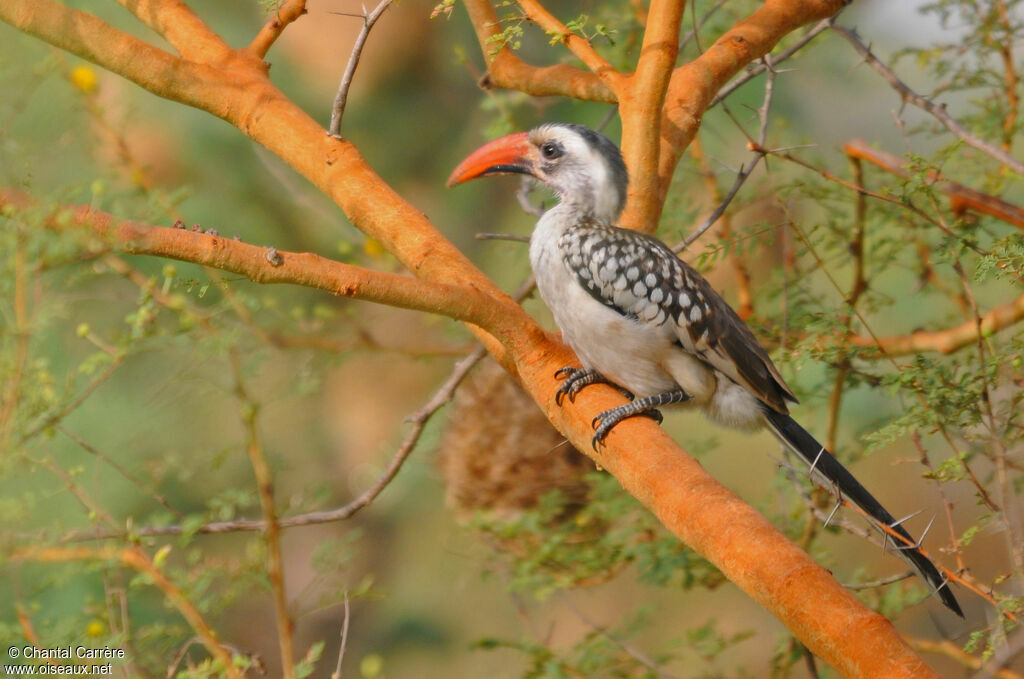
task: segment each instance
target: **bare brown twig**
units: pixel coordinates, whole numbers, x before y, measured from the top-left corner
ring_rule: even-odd
[[[914,105],[930,114],[946,127],[949,131],[961,139],[967,144],[981,151],[1012,170],[1024,178],[1024,164],[1011,157],[1006,151],[983,140],[967,130],[948,114],[944,106],[938,104],[916,93],[907,85],[883,62],[874,55],[870,49],[853,30],[834,24],[830,27],[844,37],[874,70],[878,72],[893,88],[899,92],[903,101]]]
[[[336,509],[315,511],[289,517],[278,518],[276,523],[281,528],[287,528],[335,522],[347,519],[372,502],[394,478],[417,444],[426,424],[436,411],[451,400],[457,387],[472,368],[486,353],[482,347],[478,347],[474,352],[457,363],[450,377],[424,405],[407,419],[413,426],[376,482],[360,495],[345,505]],[[188,530],[200,534],[216,534],[247,531],[266,531],[267,520],[239,519],[207,523]],[[140,536],[162,536],[179,535],[185,532],[185,527],[181,525],[134,527],[132,534]],[[122,531],[104,533],[88,532],[72,532],[61,537],[64,542],[110,538],[124,536]]]
[[[789,59],[809,44],[812,40],[831,26],[836,17],[832,16],[819,22],[802,36],[794,45],[773,56],[772,63],[777,65]],[[748,67],[743,75],[731,81],[719,90],[708,106],[709,109],[719,104],[737,89],[766,70],[766,64],[762,61],[755,61]]]
[[[355,41],[338,89],[332,108],[332,113],[327,134],[337,138],[341,138],[341,124],[348,97],[348,93],[365,44],[371,31],[376,23],[391,4],[392,0],[381,0],[375,8],[368,13],[358,15],[362,20],[363,25]]]
[[[255,478],[263,516],[263,532],[267,550],[267,574],[272,589],[278,640],[281,656],[282,676],[286,679],[295,679],[294,640],[294,624],[288,609],[284,570],[280,539],[280,531],[274,498],[272,473],[266,459],[258,422],[259,406],[248,394],[242,378],[242,367],[236,351],[232,349],[227,353],[235,383],[235,393],[239,403],[240,414],[246,434],[246,448]]]
[[[678,253],[684,250],[701,236],[720,218],[739,190],[765,155],[765,150],[769,113],[774,90],[774,83],[776,75],[770,57],[766,55],[761,59],[767,70],[762,105],[758,110],[759,122],[759,133],[757,142],[749,145],[754,152],[748,166],[741,165],[731,189],[721,200],[712,214],[679,245],[672,249]],[[745,130],[737,124],[746,136]]]

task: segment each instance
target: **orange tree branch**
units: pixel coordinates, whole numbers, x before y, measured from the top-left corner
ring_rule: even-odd
[[[939,188],[949,198],[951,210],[956,213],[961,213],[967,210],[971,210],[989,215],[1020,228],[1024,229],[1024,209],[991,195],[980,192],[945,178],[939,172],[929,171],[929,178],[942,183]],[[892,154],[872,148],[863,140],[855,139],[843,144],[843,150],[848,156],[865,160],[890,173],[902,177],[907,177],[906,161]]]
[[[239,667],[234,664],[230,656],[200,612],[172,581],[158,568],[144,551],[137,547],[127,547],[119,549],[83,547],[58,547],[36,548],[17,550],[8,556],[15,562],[52,563],[75,561],[115,561],[146,575],[187,621],[207,650],[223,667],[223,671],[230,677],[242,677]]]
[[[648,13],[640,54],[635,72],[627,79],[625,88],[620,88],[619,112],[622,122],[622,151],[630,173],[627,209],[621,220],[622,225],[651,233],[657,228],[657,218],[661,211],[658,175],[662,111],[668,86],[678,53],[680,24],[686,4],[685,0],[652,0]]]
[[[213,31],[181,0],[117,0],[146,25],[167,40],[178,52],[181,56],[194,61],[208,63],[219,60],[231,54],[231,48]]]
[[[615,92],[621,76],[594,48],[587,39],[573,33],[559,20],[555,17],[537,0],[516,0],[528,19],[539,25],[548,34],[557,38],[562,43],[594,73],[607,86]]]
[[[737,23],[698,58],[676,69],[672,74],[664,106],[659,163],[658,199],[656,205],[658,212],[647,217],[657,221],[674,172],[682,153],[692,140],[700,124],[703,115],[719,89],[732,77],[748,64],[768,53],[782,38],[801,26],[833,16],[846,4],[846,0],[766,0],[762,6],[751,15]]]
[[[246,54],[214,67],[183,63],[145,45],[130,50],[138,42],[93,18],[49,0],[6,0],[0,4],[0,18],[108,68],[158,95],[203,109],[227,121],[283,159],[335,201],[358,228],[385,245],[416,277],[456,287],[451,292],[471,302],[463,287],[476,288],[493,315],[471,321],[490,324],[494,337],[488,346],[517,377],[552,422],[581,450],[589,450],[593,416],[625,401],[614,390],[603,386],[585,390],[575,403],[560,409],[554,401],[556,369],[576,361],[571,352],[544,332],[460,252],[420,212],[406,202],[372,171],[351,143],[332,138],[270,83],[259,61]],[[763,517],[718,483],[652,422],[629,420],[615,428],[597,460],[679,537],[721,569],[725,575],[786,624],[809,649],[848,677],[935,677],[883,617],[867,609]],[[322,280],[311,273],[335,266],[312,255],[296,255],[290,274],[299,285]],[[200,233],[172,239],[175,253],[185,244],[220,257],[229,249],[199,243]],[[279,268],[249,261],[265,277],[289,265],[287,254]],[[247,256],[266,259],[266,250],[254,247]],[[152,232],[158,241],[171,238],[159,229]],[[768,0],[766,7],[780,5],[782,0]]]
[[[926,639],[909,638],[908,640],[912,647],[919,651],[941,655],[954,660],[964,667],[975,670],[981,670],[985,663],[984,659],[967,653],[957,644],[948,640],[935,641]],[[981,676],[993,676],[999,679],[1024,679],[1024,675],[1006,668],[1000,668],[993,674],[986,672]]]
[[[67,206],[47,220],[51,226],[74,225],[86,227],[117,249],[128,254],[152,255],[185,261],[239,274],[257,283],[289,283],[322,290],[337,295],[447,316],[498,332],[509,310],[502,303],[468,286],[422,280],[388,272],[376,271],[331,260],[312,253],[295,253],[252,245],[215,235],[179,228],[152,226],[129,220],[119,220],[111,214],[83,206]],[[32,204],[26,195],[9,189],[0,189],[0,211],[9,215]]]
[[[489,0],[463,0],[483,54],[488,63],[488,71],[481,86],[518,90],[533,96],[568,96],[583,100],[615,103],[618,97],[594,73],[566,64],[561,64],[544,67],[537,67],[526,64],[506,45],[495,51],[496,46],[492,39],[499,34],[500,22]]]
[[[265,57],[270,48],[283,32],[286,27],[307,12],[306,5],[306,0],[285,0],[276,7],[273,14],[247,48],[249,52],[261,59]]]
[[[895,356],[930,351],[934,351],[944,354],[950,354],[977,341],[980,336],[984,338],[1018,323],[1024,318],[1024,294],[1009,302],[996,307],[976,319],[971,319],[957,326],[943,330],[933,331],[919,331],[906,335],[875,338],[857,335],[849,337],[849,342],[855,346],[872,349],[878,349],[879,356]]]

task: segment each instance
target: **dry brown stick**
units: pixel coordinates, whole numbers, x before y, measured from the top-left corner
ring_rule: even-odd
[[[734,248],[729,248],[729,257],[734,269],[737,293],[737,301],[736,312],[744,320],[748,319],[754,314],[753,301],[750,287],[751,277],[744,254],[739,252]],[[713,204],[720,206],[725,202],[721,189],[715,177],[713,170],[705,152],[699,136],[694,138],[690,148],[691,154],[696,160],[703,180]],[[732,235],[732,221],[731,216],[727,211],[723,210],[719,223],[719,239],[721,243],[726,244]]]
[[[939,105],[929,99],[918,94],[896,76],[892,70],[872,53],[870,49],[853,30],[833,24],[831,28],[844,37],[874,70],[878,72],[893,88],[899,92],[903,101],[914,105],[930,114],[940,122],[952,133],[969,145],[983,152],[1024,178],[1024,164],[1010,156],[1006,151],[985,141],[968,131],[946,112],[945,106]]]
[[[246,449],[255,478],[263,516],[263,533],[267,549],[267,574],[273,594],[277,634],[281,656],[282,676],[286,679],[295,679],[294,640],[294,624],[288,609],[284,570],[280,539],[280,531],[275,504],[272,473],[266,459],[258,422],[259,406],[247,393],[242,376],[242,368],[236,350],[230,349],[228,355],[235,383],[235,393],[239,402],[240,414],[246,433]]]
[[[10,561],[42,563],[77,561],[115,561],[146,575],[180,613],[200,638],[209,653],[221,664],[226,675],[234,679],[241,679],[242,674],[199,611],[184,594],[155,565],[148,555],[138,547],[108,548],[79,547],[53,547],[18,549],[9,555]]]
[[[340,635],[340,643],[338,657],[336,663],[335,671],[331,675],[331,679],[342,679],[342,667],[347,645],[350,622],[350,602],[347,589],[344,593],[343,609],[344,613],[342,627]]]
[[[928,176],[939,184],[938,188],[950,199],[950,207],[954,213],[961,213],[968,209],[992,216],[1020,228],[1024,229],[1024,209],[991,195],[980,192],[948,179],[935,171],[929,171]],[[865,160],[890,173],[904,178],[908,176],[906,161],[889,153],[872,148],[863,140],[855,139],[843,144],[843,151],[851,157]]]
[[[766,70],[765,62],[754,61],[747,68],[744,74],[731,81],[719,90],[708,106],[709,109],[719,104],[737,89]],[[828,29],[836,17],[832,16],[819,22],[799,39],[794,45],[773,56],[773,63],[777,65],[790,58],[808,44],[821,33]]]
[[[328,510],[320,510],[278,519],[276,524],[281,528],[314,525],[339,521],[347,519],[372,502],[394,478],[417,444],[426,424],[436,411],[451,400],[457,387],[469,371],[486,353],[482,347],[478,347],[474,352],[457,363],[450,377],[424,405],[407,419],[413,426],[376,482],[356,498],[341,507]],[[265,520],[240,519],[227,521],[210,522],[188,530],[199,534],[214,534],[266,530],[267,524]],[[181,525],[134,527],[131,534],[141,536],[164,536],[179,535],[185,532],[185,527]],[[123,537],[124,531],[113,531],[104,533],[72,531],[60,538],[64,542]]]
[[[371,31],[376,23],[391,4],[392,0],[381,0],[372,11],[357,16],[361,19],[363,24],[355,41],[337,91],[332,107],[331,118],[327,133],[336,138],[341,138],[341,122],[346,107],[349,90],[364,47]]]
[[[1007,98],[1007,113],[1003,123],[1003,137],[1001,146],[1004,151],[1010,153],[1016,132],[1016,127],[1019,110],[1019,96],[1017,92],[1020,80],[1015,63],[1014,50],[1014,45],[1011,37],[1014,33],[1007,7],[1006,0],[996,0],[996,7],[998,15],[998,22],[1006,34],[1006,39],[997,42],[995,46],[1003,62],[1004,70],[1005,91]]]
[[[738,171],[733,185],[729,192],[721,199],[717,207],[701,225],[689,234],[685,240],[673,250],[678,253],[684,250],[708,230],[724,213],[726,209],[758,164],[760,160],[764,158],[768,123],[768,117],[773,96],[776,72],[771,66],[771,59],[767,55],[762,59],[768,71],[765,83],[762,105],[758,109],[759,123],[759,136],[756,142],[748,136],[735,118],[733,118],[740,130],[748,139],[748,148],[754,152],[749,165],[741,165]]]
[[[284,31],[286,27],[307,13],[306,0],[285,0],[277,5],[272,16],[264,25],[246,49],[249,52],[261,59],[265,57],[271,47]]]
[[[6,450],[13,430],[16,415],[21,399],[21,386],[29,353],[29,346],[31,335],[31,324],[27,298],[30,285],[26,259],[24,237],[16,236],[13,256],[14,272],[14,291],[13,298],[15,343],[13,361],[13,365],[0,392],[0,450]]]
[[[699,32],[701,27],[724,5],[727,0],[717,0],[714,5],[707,9],[700,18],[693,16],[693,27],[679,39],[679,50],[683,50],[690,40],[699,39]],[[695,5],[691,5],[692,10]]]
[[[58,423],[55,429],[72,440],[80,447],[115,470],[130,483],[149,496],[181,520],[185,520],[185,515],[175,508],[164,495],[145,488],[143,482],[115,460],[94,446]]]

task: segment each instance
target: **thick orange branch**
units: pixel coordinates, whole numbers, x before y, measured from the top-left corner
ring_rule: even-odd
[[[181,0],[117,0],[145,24],[167,40],[183,57],[201,63],[209,63],[218,61],[230,55],[233,50],[213,31]]]
[[[854,678],[938,677],[907,645],[886,619],[865,607],[766,519],[710,476],[696,460],[681,450],[664,431],[643,418],[625,420],[612,431],[596,461],[619,480],[625,489],[648,507],[671,532],[718,567],[733,582],[781,620],[816,655],[836,667],[843,676]],[[522,383],[537,400],[548,417],[580,450],[588,450],[592,415],[623,402],[613,389],[593,387],[581,392],[575,403],[559,409],[552,398],[558,386],[550,367],[575,360],[568,350],[560,346],[556,351],[526,357],[518,366]]]
[[[630,182],[628,190],[628,207],[621,221],[622,225],[651,233],[656,229],[658,216],[661,212],[658,174],[661,131],[662,110],[668,86],[678,53],[680,24],[686,4],[684,0],[652,0],[648,13],[640,55],[635,73],[628,77],[625,88],[619,88],[620,112],[623,130],[622,139],[622,152],[630,172]]]
[[[809,23],[833,16],[845,4],[844,0],[767,0],[758,10],[732,27],[698,58],[676,69],[672,76],[666,97],[659,162],[658,213],[647,218],[658,218],[674,172],[682,153],[692,140],[698,129],[704,113],[718,91],[726,82],[748,64],[770,52],[779,41],[794,30]]]
[[[956,213],[961,213],[967,210],[971,210],[992,216],[1020,228],[1024,229],[1024,209],[991,195],[980,192],[948,179],[937,172],[929,171],[928,177],[940,183],[939,188],[949,198],[951,210]],[[863,141],[855,139],[843,145],[844,152],[851,157],[865,160],[888,172],[901,177],[908,177],[907,163],[897,156],[872,148]]]

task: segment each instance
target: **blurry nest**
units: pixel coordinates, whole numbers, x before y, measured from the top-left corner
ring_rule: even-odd
[[[553,490],[559,490],[564,498],[566,514],[570,514],[586,502],[589,486],[584,477],[593,467],[592,463],[575,449],[548,421],[531,398],[494,360],[487,358],[468,377],[457,392],[448,428],[442,439],[438,462],[446,487],[446,500],[462,520],[481,512],[500,520],[512,519],[537,506],[541,498]]]

